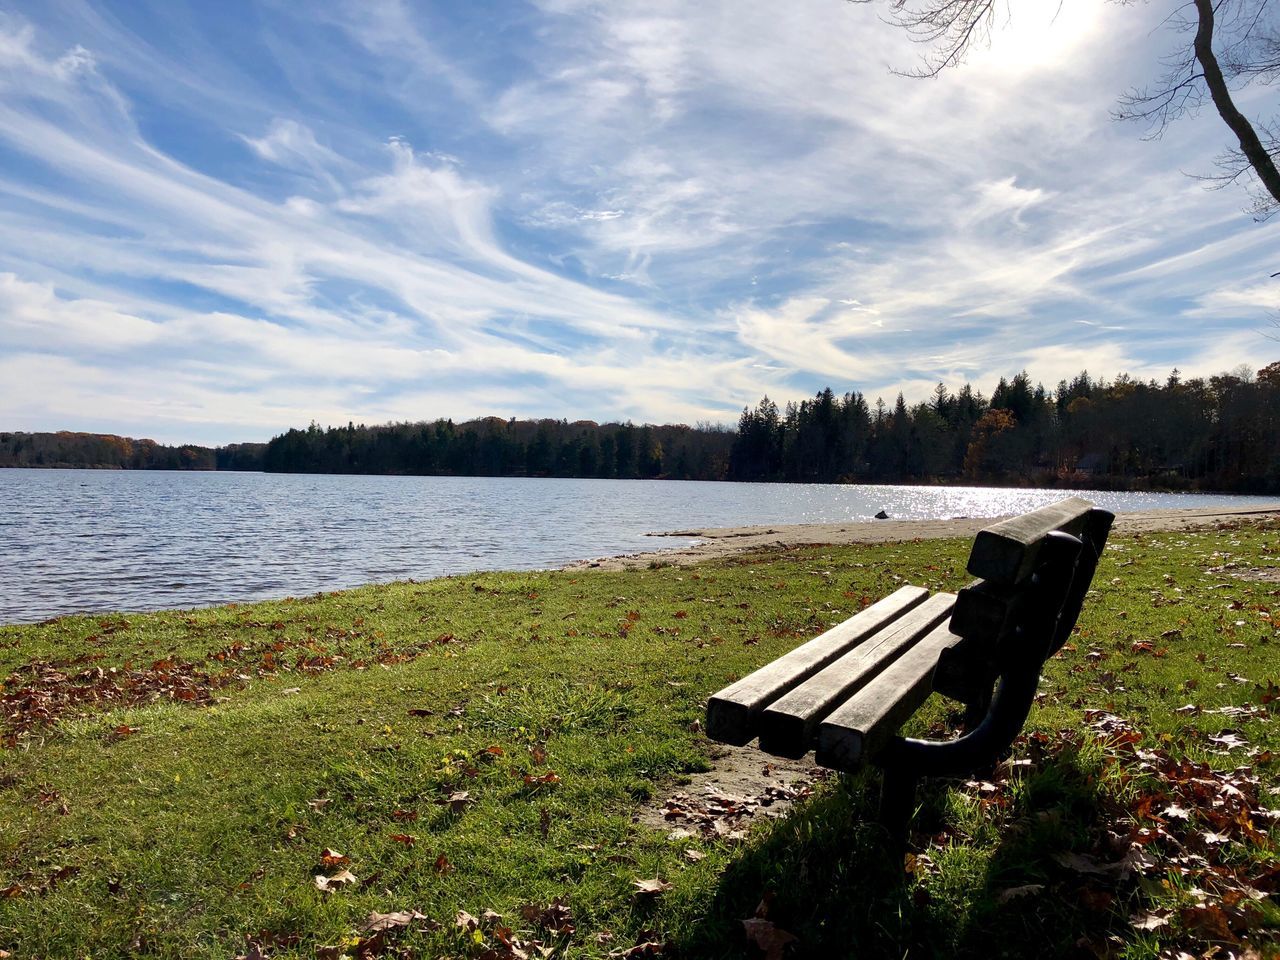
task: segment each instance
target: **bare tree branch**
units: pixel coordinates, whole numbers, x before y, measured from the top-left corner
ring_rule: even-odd
[[[1238,143],[1220,156],[1216,175],[1198,177],[1216,188],[1248,179],[1255,218],[1264,220],[1280,210],[1280,143],[1265,119],[1250,120],[1237,106],[1231,88],[1253,84],[1268,85],[1280,82],[1280,25],[1276,20],[1280,0],[1186,0],[1165,19],[1163,25],[1174,32],[1192,35],[1174,53],[1162,59],[1163,73],[1152,86],[1130,90],[1121,97],[1112,117],[1148,124],[1147,139],[1158,139],[1170,123],[1211,103]],[[929,78],[963,62],[974,44],[990,44],[996,24],[997,0],[849,0],[854,3],[883,3],[890,9],[884,20],[905,30],[912,40],[928,48],[919,67],[898,74]],[[1136,0],[1111,0],[1122,5],[1136,5]]]
[[[1194,0],[1199,16],[1199,23],[1194,42],[1195,55],[1203,70],[1205,83],[1218,113],[1238,139],[1240,150],[1254,170],[1264,189],[1270,194],[1273,204],[1280,204],[1280,171],[1277,167],[1273,155],[1267,151],[1250,121],[1239,111],[1235,104],[1213,48],[1213,39],[1215,23],[1215,10],[1212,0]]]

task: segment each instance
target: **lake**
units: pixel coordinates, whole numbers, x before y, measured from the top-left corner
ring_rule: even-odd
[[[0,469],[0,623],[29,622],[71,612],[177,608],[305,594],[373,582],[418,579],[479,570],[550,568],[581,559],[687,545],[689,538],[652,538],[649,533],[701,527],[869,520],[881,509],[898,520],[1019,513],[1069,495],[1063,491],[951,487],[803,485],[505,478],[321,476],[271,474]],[[1080,491],[1100,506],[1119,512],[1160,508],[1271,504],[1276,498]]]

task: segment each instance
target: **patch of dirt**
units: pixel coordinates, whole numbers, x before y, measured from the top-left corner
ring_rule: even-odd
[[[673,839],[696,836],[711,839],[741,840],[750,824],[759,816],[774,818],[785,816],[796,803],[810,795],[813,784],[827,778],[831,772],[813,764],[811,755],[795,761],[769,756],[752,747],[737,747],[715,744],[710,758],[712,770],[691,775],[691,782],[663,801],[644,805],[633,820],[665,832]]]
[[[1205,572],[1212,574],[1230,576],[1239,579],[1257,582],[1280,583],[1280,567],[1232,567],[1220,566],[1210,568]]]

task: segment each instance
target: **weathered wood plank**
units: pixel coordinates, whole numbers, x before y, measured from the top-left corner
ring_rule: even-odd
[[[975,538],[967,566],[968,571],[975,576],[1001,584],[1019,584],[1031,575],[1042,543],[1050,531],[1059,530],[1074,534],[1080,531],[1093,504],[1083,498],[1073,497],[1028,513],[1001,521],[980,531]]]
[[[756,720],[765,707],[928,598],[928,591],[919,587],[905,586],[822,634],[720,691],[709,699],[707,709],[707,734],[711,739],[735,745],[744,745],[757,735]]]
[[[816,762],[823,766],[846,771],[855,770],[865,762],[874,759],[876,752],[895,734],[902,723],[918,709],[932,692],[932,677],[940,652],[960,639],[942,624],[908,650],[871,682],[847,701],[820,724],[817,734]]]
[[[958,635],[966,638],[994,643],[1011,625],[1011,619],[1021,592],[1018,588],[1004,585],[985,580],[978,580],[958,591],[956,603],[949,628]]]
[[[953,594],[939,593],[930,597],[857,647],[776,700],[760,714],[758,725],[761,750],[781,756],[800,757],[811,747],[819,723],[847,697],[865,685],[950,615],[955,599]]]
[[[996,668],[990,657],[993,648],[974,639],[960,638],[953,643],[944,647],[939,653],[933,676],[932,687],[935,692],[964,703],[971,703],[985,692],[989,693],[996,677]],[[951,631],[955,633],[953,616]]]

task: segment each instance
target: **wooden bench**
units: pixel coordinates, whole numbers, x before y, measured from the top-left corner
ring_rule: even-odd
[[[904,842],[917,784],[922,776],[968,776],[995,763],[1018,735],[1032,706],[1044,662],[1061,648],[1075,624],[1115,517],[1080,498],[1073,498],[996,523],[977,533],[966,568],[977,580],[954,595],[907,586],[715,694],[708,700],[706,732],[714,740],[741,746],[758,737],[761,751],[795,759],[814,749],[817,764],[847,773],[872,763],[883,770],[880,817],[896,842]],[[952,740],[930,741],[900,737],[899,729],[934,691],[965,704],[964,734]]]

